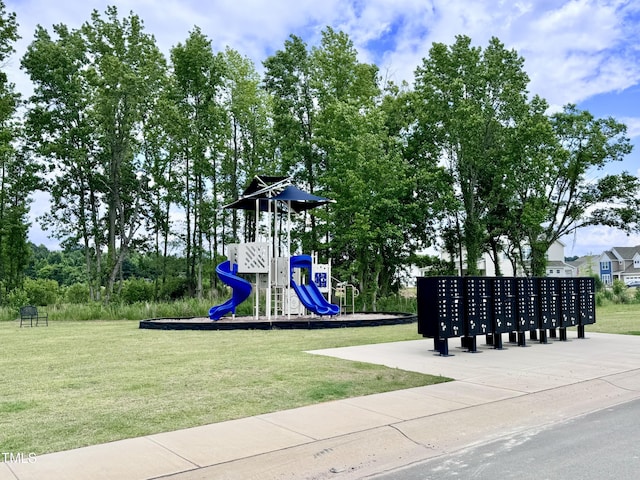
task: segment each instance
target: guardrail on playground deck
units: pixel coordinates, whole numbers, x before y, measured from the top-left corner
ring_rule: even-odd
[[[351,292],[351,313],[355,313],[355,298],[359,296],[359,290],[353,285],[346,282],[342,282],[337,280],[336,278],[332,277],[332,282],[335,286],[333,289],[333,298],[337,297],[339,300],[340,312],[344,314],[349,313],[347,310],[347,303],[349,295],[349,289]]]

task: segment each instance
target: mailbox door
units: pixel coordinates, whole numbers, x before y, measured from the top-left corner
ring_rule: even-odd
[[[576,279],[572,278],[562,278],[558,280],[559,284],[560,321],[560,327],[567,327],[576,326],[578,323],[578,300]]]
[[[463,277],[464,287],[465,323],[465,336],[474,336],[483,334],[492,333],[493,311],[491,292],[492,288],[492,279],[485,277]]]
[[[515,279],[516,287],[516,299],[517,311],[516,315],[517,321],[517,330],[520,332],[530,331],[539,328],[539,305],[538,284],[536,280],[532,278],[523,277]]]
[[[463,324],[462,293],[462,286],[460,277],[419,277],[417,294],[418,300],[418,333],[426,337],[439,338],[447,338],[461,336]]]
[[[576,279],[577,286],[578,308],[579,313],[578,318],[579,325],[595,324],[596,321],[595,306],[595,279],[588,277],[581,277]]]
[[[554,329],[559,327],[560,314],[559,301],[559,295],[558,291],[559,283],[557,278],[538,278],[539,301],[539,329]]]
[[[493,333],[508,333],[516,330],[516,292],[515,279],[508,277],[497,277],[493,279],[492,286],[493,314]]]

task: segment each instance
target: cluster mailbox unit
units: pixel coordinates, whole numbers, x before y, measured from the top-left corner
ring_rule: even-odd
[[[559,340],[567,341],[566,327],[577,327],[578,338],[584,338],[584,325],[595,323],[595,291],[594,279],[590,277],[566,278],[534,277],[467,277],[440,276],[418,278],[417,285],[418,311],[418,334],[434,339],[434,348],[443,356],[449,355],[448,338],[461,337],[462,346],[472,352],[477,351],[476,340],[477,335],[485,335],[487,343],[498,349],[502,348],[502,334],[507,333],[511,340],[522,346],[526,345],[525,334],[530,331],[530,338],[547,344],[548,338],[556,338],[559,330]]]

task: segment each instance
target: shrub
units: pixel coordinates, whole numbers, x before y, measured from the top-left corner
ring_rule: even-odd
[[[89,302],[89,289],[87,285],[83,283],[75,283],[66,288],[65,293],[65,302],[72,304],[83,304]]]
[[[417,301],[415,297],[411,298],[408,298],[401,295],[391,295],[379,299],[377,303],[377,310],[380,312],[392,312],[417,313]]]
[[[14,289],[8,293],[4,302],[6,306],[16,310],[25,305],[29,304],[29,299],[26,292],[24,290]]]
[[[141,302],[153,301],[154,297],[154,288],[152,283],[142,279],[130,279],[123,282],[122,289],[119,296],[120,299],[123,303],[130,304]]]
[[[604,288],[604,284],[598,274],[595,274],[591,276],[595,279],[594,280],[595,291],[598,292],[602,291]]]
[[[24,282],[23,288],[29,302],[27,303],[38,306],[44,306],[56,304],[59,296],[59,286],[57,281],[48,279],[38,279],[36,280],[28,278]]]
[[[623,281],[617,279],[613,281],[612,290],[615,296],[621,297],[624,296],[627,287]]]
[[[184,298],[188,292],[188,288],[187,279],[180,277],[168,277],[163,284],[160,285],[159,300],[176,300]]]

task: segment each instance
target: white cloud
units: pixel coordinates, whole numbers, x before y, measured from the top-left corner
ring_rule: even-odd
[[[573,234],[566,236],[561,239],[565,245],[565,256],[571,256],[598,255],[607,250],[610,250],[615,247],[628,247],[640,245],[640,234],[634,234],[628,235],[623,231],[603,226],[594,226],[581,229]]]
[[[623,123],[627,126],[627,134],[630,139],[637,138],[635,137],[640,137],[640,117],[619,117],[619,121]]]
[[[640,81],[640,64],[638,57],[636,25],[627,25],[634,6],[623,0],[520,1],[516,2],[487,0],[370,0],[366,2],[338,0],[271,0],[216,0],[209,2],[190,0],[133,0],[107,1],[93,0],[29,1],[7,0],[7,9],[17,11],[23,39],[18,46],[20,56],[31,40],[37,22],[47,27],[60,22],[76,28],[88,20],[93,9],[103,12],[108,4],[115,4],[122,16],[132,11],[143,19],[148,32],[154,34],[162,50],[167,53],[172,46],[185,40],[195,25],[199,26],[219,51],[229,46],[252,59],[259,66],[267,56],[282,47],[290,33],[299,34],[310,45],[318,43],[320,31],[329,25],[348,33],[365,61],[375,61],[382,69],[392,71],[397,80],[412,80],[414,70],[428,54],[433,42],[452,43],[457,34],[469,35],[476,45],[485,46],[492,35],[500,38],[508,48],[515,48],[526,60],[525,67],[531,78],[531,90],[548,99],[551,104],[577,102],[597,93],[622,90]],[[370,43],[388,35],[393,32],[390,51],[368,51]]]

